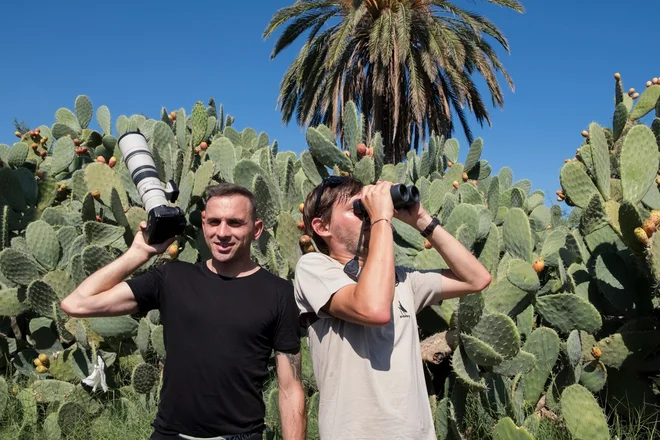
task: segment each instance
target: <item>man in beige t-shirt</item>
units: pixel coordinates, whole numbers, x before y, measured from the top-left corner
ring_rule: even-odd
[[[318,421],[321,440],[379,440],[392,439],[431,440],[436,438],[424,377],[417,328],[416,314],[425,307],[447,298],[458,297],[482,290],[490,283],[490,275],[472,254],[438,224],[420,205],[395,210],[390,193],[392,183],[385,182],[364,186],[354,179],[333,176],[326,179],[307,196],[303,214],[306,230],[321,252],[309,253],[300,258],[295,270],[294,287],[302,322],[306,325],[314,373],[320,392]],[[423,271],[395,266],[393,235],[391,224],[393,216],[412,226],[425,236],[449,266],[449,270]],[[354,201],[360,200],[366,215],[355,214]]]

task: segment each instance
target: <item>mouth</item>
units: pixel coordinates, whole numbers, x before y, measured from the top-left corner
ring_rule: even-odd
[[[230,250],[233,246],[233,244],[229,243],[216,243],[218,242],[214,243],[214,244],[217,250],[221,252],[226,252]]]

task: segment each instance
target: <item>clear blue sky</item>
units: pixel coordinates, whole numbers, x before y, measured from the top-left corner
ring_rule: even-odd
[[[280,149],[299,152],[306,146],[304,132],[294,124],[283,126],[276,105],[280,79],[303,43],[297,43],[272,62],[269,57],[275,38],[264,41],[261,35],[271,16],[280,8],[292,4],[295,0],[272,0],[256,2],[199,1],[74,1],[56,2],[39,0],[30,2],[4,2],[0,21],[3,37],[0,43],[0,143],[14,144],[14,116],[32,126],[53,124],[55,111],[60,107],[72,108],[77,94],[87,94],[96,108],[105,103],[110,109],[113,121],[121,114],[143,113],[157,119],[162,105],[171,110],[185,107],[189,112],[196,101],[207,102],[211,96],[236,118],[235,125],[239,130],[249,126],[278,140]],[[608,126],[613,112],[614,72],[621,72],[625,87],[643,91],[646,81],[659,74],[655,0],[600,1],[592,0],[522,0],[527,12],[521,15],[481,1],[454,0],[457,4],[490,17],[508,38],[512,54],[501,56],[516,85],[515,93],[506,89],[504,110],[491,109],[493,127],[473,125],[473,132],[485,140],[484,158],[489,160],[495,172],[507,164],[514,170],[514,180],[530,178],[534,189],[545,190],[548,202],[559,187],[558,174],[565,158],[572,157],[582,140],[580,133],[592,120]],[[467,145],[459,126],[456,136],[461,144],[461,161],[465,160]],[[490,101],[484,87],[484,100]]]

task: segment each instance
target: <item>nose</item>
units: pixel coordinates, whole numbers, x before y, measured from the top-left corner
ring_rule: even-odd
[[[226,222],[222,221],[217,227],[215,232],[218,237],[228,237],[230,234],[230,229]]]

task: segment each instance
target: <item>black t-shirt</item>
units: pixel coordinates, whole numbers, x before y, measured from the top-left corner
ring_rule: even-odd
[[[249,276],[234,278],[222,277],[211,271],[204,262],[193,264],[175,261],[167,263],[127,281],[133,292],[141,312],[159,308],[163,329],[166,354],[159,410],[153,425],[155,430],[168,434],[179,433],[203,437],[250,432],[264,428],[265,407],[262,395],[263,384],[268,375],[267,364],[272,351],[294,351],[300,348],[300,329],[292,284],[262,268]]]

